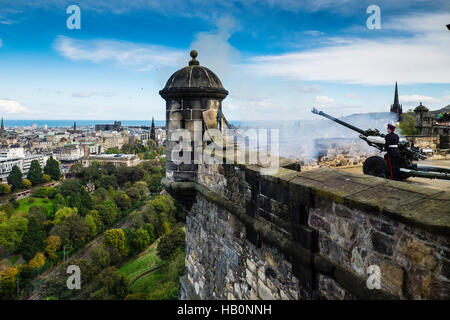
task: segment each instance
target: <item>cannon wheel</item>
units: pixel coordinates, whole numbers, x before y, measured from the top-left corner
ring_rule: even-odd
[[[365,160],[365,161],[363,165],[363,172],[364,174],[378,177],[387,178],[389,177],[389,172],[388,165],[385,159],[382,158],[378,156],[372,156]]]

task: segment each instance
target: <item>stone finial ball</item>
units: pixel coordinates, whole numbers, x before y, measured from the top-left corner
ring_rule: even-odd
[[[191,50],[190,52],[190,56],[194,59],[198,56],[198,52],[195,50]]]

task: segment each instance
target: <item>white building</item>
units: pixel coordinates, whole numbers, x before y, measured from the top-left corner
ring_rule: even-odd
[[[38,160],[41,167],[44,167],[49,157],[48,155],[36,154],[25,154],[24,149],[22,148],[11,148],[4,150],[0,150],[0,183],[6,183],[7,178],[12,170],[12,168],[16,165],[20,168],[24,177],[25,177],[28,172],[30,167],[33,160]]]

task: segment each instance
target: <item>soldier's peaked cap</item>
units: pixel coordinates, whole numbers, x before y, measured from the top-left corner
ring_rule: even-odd
[[[387,127],[392,130],[395,130],[397,128],[395,126],[391,124],[387,124]]]

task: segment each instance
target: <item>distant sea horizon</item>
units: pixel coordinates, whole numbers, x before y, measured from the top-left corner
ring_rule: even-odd
[[[97,124],[112,124],[116,121],[120,121],[123,126],[150,126],[153,120],[10,120],[4,119],[4,123],[5,127],[9,128],[20,127],[30,127],[36,125],[39,127],[44,127],[46,124],[48,128],[69,127],[73,127],[75,121],[77,126],[78,127],[93,127]],[[165,126],[165,120],[155,120],[155,126],[159,127],[161,126]]]

